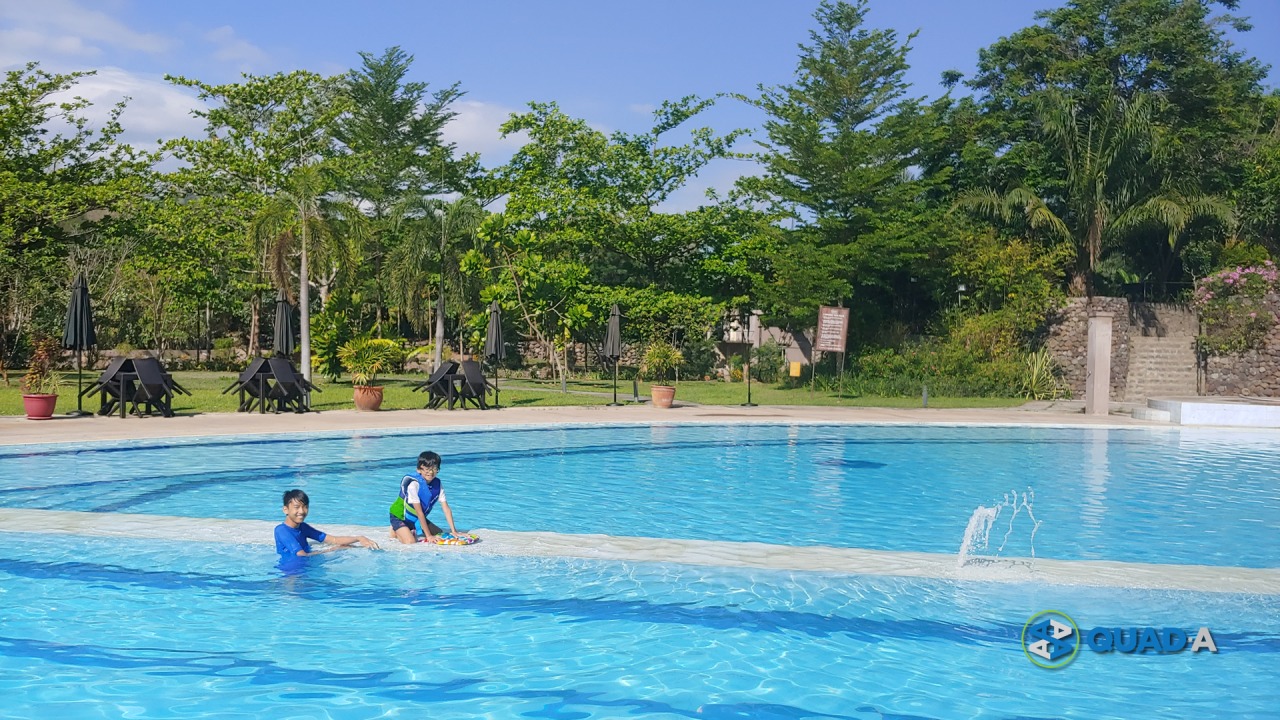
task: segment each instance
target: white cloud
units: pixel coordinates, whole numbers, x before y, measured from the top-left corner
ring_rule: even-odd
[[[710,162],[701,171],[698,176],[692,179],[658,206],[658,211],[675,213],[691,211],[709,203],[706,194],[709,189],[715,189],[721,198],[725,197],[738,179],[744,176],[760,174],[762,169],[757,163],[729,158],[721,158]]]
[[[645,115],[651,115],[657,108],[655,105],[647,103],[636,103],[628,105],[628,109],[633,113]]]
[[[234,29],[228,25],[224,25],[205,33],[204,39],[215,46],[214,58],[219,61],[235,64],[241,71],[249,71],[255,67],[264,65],[269,58],[268,54],[260,48],[237,35]]]
[[[200,134],[204,127],[204,121],[191,115],[192,110],[201,106],[197,98],[161,79],[136,74],[114,67],[98,68],[96,75],[83,78],[67,95],[79,95],[94,104],[85,113],[93,127],[101,127],[116,103],[126,97],[130,98],[121,119],[124,140],[140,148],[154,149],[157,140]]]
[[[95,55],[101,51],[100,46],[154,54],[164,52],[173,46],[173,41],[161,35],[136,31],[119,21],[100,11],[89,9],[73,0],[41,0],[37,2],[0,2],[0,32],[5,33],[0,39],[0,63],[8,65],[36,59],[65,58],[79,58]]]
[[[501,105],[479,101],[461,100],[452,105],[457,115],[443,130],[443,140],[456,143],[460,151],[480,153],[484,164],[489,167],[505,162],[528,140],[527,134],[523,132],[502,138],[499,128],[515,110]]]

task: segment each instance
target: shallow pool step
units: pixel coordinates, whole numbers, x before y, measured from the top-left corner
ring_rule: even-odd
[[[955,554],[875,550],[818,546],[789,546],[750,542],[734,542],[472,529],[482,540],[473,546],[399,545],[387,538],[387,527],[324,524],[324,531],[340,535],[366,535],[392,552],[453,552],[513,556],[565,557],[604,561],[661,562],[698,566],[739,567],[792,571],[934,578],[961,581],[1032,583],[1241,593],[1280,594],[1280,569],[1017,558],[973,558],[961,568]],[[273,545],[274,521],[210,519],[137,514],[95,513],[0,508],[0,531],[147,538],[178,541]]]
[[[1131,416],[1136,420],[1140,420],[1171,423],[1171,414],[1169,411],[1150,407],[1135,407]]]

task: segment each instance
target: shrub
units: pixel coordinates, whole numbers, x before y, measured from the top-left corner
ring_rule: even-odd
[[[783,348],[771,339],[764,342],[760,347],[751,349],[752,371],[753,377],[760,381],[770,383],[778,381],[785,363],[785,352]]]
[[[392,339],[372,338],[366,336],[353,339],[339,348],[338,355],[343,367],[351,374],[353,385],[362,386],[375,385],[378,374],[390,371],[403,362],[404,351],[400,344]]]
[[[642,362],[642,372],[644,376],[654,382],[665,382],[672,379],[677,368],[681,366],[684,361],[681,352],[668,342],[659,340],[653,342],[647,347]]]
[[[1276,267],[1270,260],[1259,266],[1243,267],[1223,270],[1203,278],[1197,285],[1192,302],[1199,313],[1205,330],[1196,340],[1202,352],[1215,355],[1235,353],[1257,348],[1275,325],[1277,318],[1266,302],[1267,296],[1275,292],[1277,277]]]
[[[28,371],[21,380],[21,389],[24,394],[56,394],[62,380],[61,373],[57,372],[54,367],[61,354],[62,349],[59,341],[50,337],[37,339],[33,346]]]
[[[686,342],[680,352],[684,359],[680,369],[686,377],[699,378],[713,374],[719,362],[719,357],[714,342],[706,337]]]
[[[1024,360],[1024,369],[1025,373],[1022,379],[1022,393],[1024,397],[1033,400],[1046,400],[1057,399],[1063,395],[1063,386],[1059,377],[1059,369],[1052,355],[1046,349],[1042,349],[1037,352],[1028,354]]]

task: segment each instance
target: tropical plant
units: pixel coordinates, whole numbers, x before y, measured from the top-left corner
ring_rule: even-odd
[[[37,340],[33,345],[28,371],[21,380],[21,387],[23,394],[42,395],[55,395],[62,382],[62,374],[54,369],[54,365],[60,357],[62,348],[58,340],[50,337],[45,337]]]
[[[1059,377],[1059,369],[1054,358],[1047,349],[1043,349],[1030,353],[1024,358],[1024,373],[1021,385],[1021,392],[1024,397],[1033,400],[1047,400],[1059,398],[1063,393],[1063,387]]]
[[[1161,144],[1152,116],[1157,102],[1150,95],[1138,94],[1128,99],[1112,94],[1095,110],[1089,110],[1064,93],[1051,89],[1040,94],[1036,107],[1037,126],[1041,141],[1052,149],[1065,172],[1060,200],[1021,184],[1002,194],[990,189],[963,194],[956,203],[1005,224],[1018,222],[1052,246],[1062,242],[1075,250],[1075,261],[1071,272],[1070,291],[1077,296],[1092,295],[1096,271],[1105,249],[1115,246],[1128,235],[1146,228],[1160,228],[1167,236],[1166,264],[1177,258],[1183,248],[1183,232],[1195,220],[1206,217],[1229,225],[1235,219],[1228,203],[1216,197],[1183,195],[1153,175],[1167,150]]]
[[[404,352],[399,342],[387,339],[362,336],[343,344],[337,353],[343,367],[351,374],[353,386],[371,386],[376,384],[378,374],[392,370],[403,361]]]
[[[644,376],[655,383],[665,383],[673,378],[675,372],[684,361],[682,353],[673,345],[665,341],[659,340],[650,343],[645,352],[642,360],[641,371]]]

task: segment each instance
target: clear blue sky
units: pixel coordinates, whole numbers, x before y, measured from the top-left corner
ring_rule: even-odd
[[[650,109],[663,100],[685,95],[751,91],[759,84],[779,84],[793,77],[798,44],[807,41],[817,0],[473,0],[469,2],[285,0],[190,2],[183,0],[0,0],[0,67],[10,68],[34,58],[53,70],[99,69],[99,76],[86,84],[82,94],[103,102],[127,94],[134,98],[124,123],[139,142],[199,130],[200,124],[187,118],[191,96],[162,82],[163,73],[180,74],[213,82],[233,81],[241,71],[259,74],[302,68],[333,74],[358,64],[357,51],[377,52],[397,44],[416,57],[412,78],[440,87],[458,81],[467,93],[450,135],[463,149],[483,152],[488,166],[507,159],[516,142],[498,140],[496,125],[531,100],[556,100],[565,111],[603,129],[644,130]],[[1035,11],[1062,4],[1043,0],[872,0],[870,25],[917,32],[909,77],[919,94],[938,95],[940,72],[952,68],[972,73],[979,48],[1032,23]],[[1255,30],[1232,38],[1241,48],[1280,68],[1280,0],[1241,0],[1240,13],[1253,18]],[[711,112],[705,122],[721,129],[756,125],[760,120],[749,109],[730,103]],[[713,167],[703,183],[722,186],[737,170]]]

